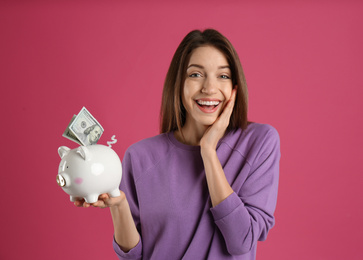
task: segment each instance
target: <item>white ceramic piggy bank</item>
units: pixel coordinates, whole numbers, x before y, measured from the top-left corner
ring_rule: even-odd
[[[87,203],[93,203],[97,201],[100,194],[107,193],[112,197],[120,196],[119,186],[121,181],[122,173],[121,161],[115,151],[105,145],[97,145],[82,146],[71,150],[70,148],[63,146],[59,147],[58,152],[62,160],[60,163],[57,178],[58,185],[62,187],[65,192],[70,195],[70,199],[72,202],[84,198]]]

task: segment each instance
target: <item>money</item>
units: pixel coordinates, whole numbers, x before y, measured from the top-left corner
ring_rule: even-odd
[[[74,115],[62,136],[71,140],[79,144],[84,146],[96,144],[104,131],[103,127],[99,123],[90,113],[84,106],[78,115]]]
[[[76,117],[76,115],[74,115],[71,120],[67,127],[62,136],[81,145],[83,144],[77,139],[77,137],[70,131],[69,127],[72,123]]]

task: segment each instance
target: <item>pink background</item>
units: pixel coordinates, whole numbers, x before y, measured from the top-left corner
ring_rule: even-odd
[[[163,81],[172,56],[177,46],[186,33],[193,29],[216,28],[228,37],[239,53],[249,86],[250,100],[249,120],[273,125],[280,133],[282,154],[279,196],[276,214],[276,226],[271,231],[266,242],[259,243],[257,259],[298,259],[321,260],[362,259],[363,184],[362,173],[363,120],[362,109],[363,88],[362,81],[363,57],[363,3],[358,1],[154,1],[114,1],[4,1],[0,2],[0,21],[1,149],[1,239],[0,259],[116,259],[111,245],[113,232],[109,210],[75,208],[56,183],[57,168],[60,160],[56,149],[63,144],[73,148],[77,145],[61,136],[72,116],[85,105],[106,129],[99,143],[106,144],[114,134],[119,141],[113,147],[121,158],[129,145],[141,139],[158,134],[159,110]]]

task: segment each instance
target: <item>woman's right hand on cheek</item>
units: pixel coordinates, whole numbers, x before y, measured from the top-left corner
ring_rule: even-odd
[[[122,202],[126,200],[126,197],[124,193],[120,190],[121,195],[117,197],[110,197],[110,195],[106,193],[100,195],[97,202],[93,203],[88,203],[84,201],[86,200],[78,200],[74,202],[74,205],[78,207],[82,207],[87,208],[91,206],[101,208],[106,208],[111,207],[118,206],[122,204]]]

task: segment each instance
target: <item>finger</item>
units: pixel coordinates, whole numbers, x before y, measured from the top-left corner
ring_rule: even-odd
[[[235,87],[232,91],[231,96],[228,102],[227,106],[228,106],[233,109],[235,102],[237,93],[237,89]]]
[[[103,194],[102,194],[98,197],[101,199],[105,201],[106,200],[110,199],[110,198],[109,194],[105,193]]]
[[[104,206],[109,206],[111,202],[111,198],[107,193],[105,194],[101,194],[99,197],[99,199],[103,202]]]
[[[101,208],[105,208],[110,206],[110,199],[111,199],[109,195],[107,194],[101,194],[99,197],[97,202],[93,203],[92,202],[92,206]]]
[[[233,111],[233,109],[236,97],[236,89],[233,89],[231,95],[230,99],[228,100],[222,113],[220,117],[225,119],[229,121],[229,119]]]
[[[98,201],[91,204],[93,207],[104,207],[104,202],[102,200],[98,200]]]
[[[83,205],[84,208],[87,208],[91,206],[91,204],[86,202],[84,202]]]
[[[84,200],[76,200],[74,203],[75,206],[78,207],[83,207]]]

